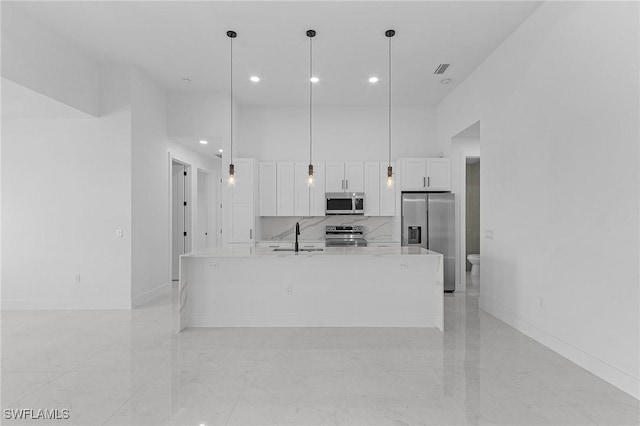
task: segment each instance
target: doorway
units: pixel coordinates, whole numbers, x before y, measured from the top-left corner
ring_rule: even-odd
[[[172,174],[171,187],[172,221],[172,256],[171,269],[172,281],[179,281],[179,256],[190,251],[190,235],[189,231],[190,209],[189,195],[190,181],[190,167],[186,164],[180,162],[176,160],[172,160],[171,167]]]
[[[464,254],[465,258],[465,265],[466,285],[467,293],[479,294],[480,278],[480,268],[479,264],[480,246],[480,157],[466,157],[465,184],[465,250]]]

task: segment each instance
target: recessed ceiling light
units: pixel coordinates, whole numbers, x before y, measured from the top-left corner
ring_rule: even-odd
[[[218,152],[221,153],[223,152],[223,149],[219,149]]]
[[[260,78],[257,76],[251,76],[250,79],[252,82],[256,83],[260,81]]]
[[[447,78],[440,80],[441,84],[446,85],[451,83],[453,79]]]
[[[191,79],[184,77],[186,78],[182,78],[183,83],[188,84],[191,82]]]
[[[378,77],[370,77],[368,81],[371,83],[377,83],[379,81]]]
[[[207,143],[208,145],[208,141],[204,140],[200,140],[200,144],[206,145]]]
[[[313,83],[315,83],[319,82],[319,78],[314,76],[315,77],[311,77],[310,80]]]

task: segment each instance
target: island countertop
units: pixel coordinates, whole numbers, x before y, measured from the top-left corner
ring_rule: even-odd
[[[187,253],[181,256],[187,258],[232,258],[255,257],[270,257],[319,256],[323,257],[332,256],[439,256],[442,254],[419,247],[326,247],[321,250],[317,250],[307,251],[301,250],[297,253],[293,251],[281,251],[266,247],[255,247],[239,246],[235,247],[231,245],[229,247],[223,248],[209,248]]]

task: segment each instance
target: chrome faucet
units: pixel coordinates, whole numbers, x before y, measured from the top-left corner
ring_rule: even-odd
[[[295,242],[294,251],[298,253],[299,249],[298,237],[300,234],[300,227],[298,222],[296,222],[295,229]]]

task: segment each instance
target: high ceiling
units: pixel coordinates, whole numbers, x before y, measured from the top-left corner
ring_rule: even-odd
[[[18,7],[38,21],[104,62],[120,61],[135,64],[169,91],[229,91],[229,40],[224,33],[231,28],[239,33],[234,42],[234,94],[240,105],[304,105],[308,103],[309,43],[305,31],[314,28],[318,33],[314,40],[314,73],[321,79],[314,87],[314,103],[324,105],[387,105],[388,40],[383,33],[390,28],[397,30],[393,42],[393,104],[398,105],[435,105],[460,83],[510,34],[540,5],[541,1],[398,1],[376,2],[371,1],[225,2],[181,2],[151,1],[127,2],[73,1],[21,2]],[[444,75],[433,75],[434,70],[440,62],[452,64]],[[248,81],[251,74],[261,77],[259,84]],[[369,76],[378,76],[380,80],[376,85],[368,82]],[[443,77],[453,80],[447,86],[441,83]],[[188,78],[192,81],[186,85],[182,78]]]

